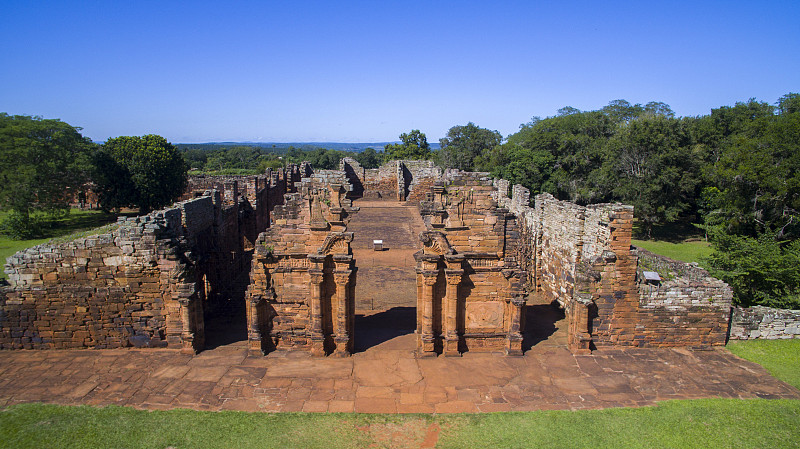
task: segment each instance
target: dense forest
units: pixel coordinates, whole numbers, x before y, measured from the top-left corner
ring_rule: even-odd
[[[364,144],[355,151],[306,145],[226,144],[171,144],[160,136],[118,137],[99,146],[80,135],[79,129],[59,121],[0,113],[0,177],[0,209],[11,212],[0,225],[4,233],[32,234],[40,213],[56,216],[68,210],[69,200],[90,181],[100,190],[101,205],[108,209],[131,206],[146,210],[162,206],[178,196],[188,173],[252,174],[306,160],[319,169],[337,169],[342,157],[353,157],[368,169],[393,159],[431,159],[444,168],[485,171],[529,188],[533,194],[545,192],[579,204],[621,202],[634,205],[637,228],[643,237],[663,237],[664,230],[695,229],[711,241],[714,251],[702,264],[733,287],[736,304],[800,308],[800,94],[790,93],[780,97],[774,105],[754,99],[714,109],[706,116],[678,117],[666,103],[633,104],[619,99],[598,110],[584,111],[565,106],[554,117],[534,118],[509,137],[471,123],[452,127],[436,146],[428,143],[425,134],[416,129],[400,135],[399,142],[385,144],[381,152]],[[167,192],[162,187],[168,177],[174,187]],[[162,174],[165,160],[176,168]]]

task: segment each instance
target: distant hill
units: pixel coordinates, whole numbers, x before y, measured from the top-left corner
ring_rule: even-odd
[[[175,143],[178,148],[186,149],[190,148],[197,149],[205,149],[209,150],[218,149],[223,147],[246,146],[264,148],[273,148],[280,153],[285,152],[288,148],[292,147],[304,150],[312,150],[320,148],[352,152],[362,152],[368,148],[372,148],[378,151],[382,151],[386,144],[399,143],[399,141],[393,142],[353,143],[331,142],[219,142],[197,143]],[[440,149],[437,141],[430,144],[432,150]]]

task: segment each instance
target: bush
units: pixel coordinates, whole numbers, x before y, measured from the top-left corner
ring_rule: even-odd
[[[14,240],[24,240],[42,237],[45,225],[45,220],[40,216],[32,216],[29,214],[24,214],[17,211],[11,211],[0,223],[0,233],[5,235]]]
[[[747,307],[757,305],[781,308],[796,309],[800,308],[800,240],[785,242],[778,241],[771,235],[763,234],[756,238],[734,235],[721,232],[711,234],[714,251],[707,261],[711,274],[728,283],[734,291],[734,304]]]

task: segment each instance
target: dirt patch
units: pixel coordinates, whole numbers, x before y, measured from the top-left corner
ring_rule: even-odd
[[[373,442],[367,447],[374,448],[398,449],[415,448],[425,449],[434,448],[438,440],[441,429],[438,423],[433,422],[423,419],[407,419],[399,422],[393,422],[373,423],[363,426],[356,426],[358,430],[367,434]]]

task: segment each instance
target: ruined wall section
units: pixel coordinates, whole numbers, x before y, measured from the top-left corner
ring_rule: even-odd
[[[354,236],[346,231],[347,222],[358,209],[353,207],[347,194],[352,187],[343,171],[321,170],[302,180],[298,187],[298,192],[285,195],[284,203],[274,209],[274,225],[259,236],[255,249],[247,294],[248,337],[251,352],[258,353],[280,349],[307,351],[314,355],[347,355],[352,349],[352,334],[354,315],[355,267],[349,244]]]
[[[644,347],[683,346],[704,347],[724,344],[731,301],[730,288],[699,268],[666,259],[631,247],[633,215],[632,207],[619,204],[601,204],[582,206],[557,200],[548,194],[536,195],[533,207],[528,206],[529,192],[519,185],[513,186],[511,197],[507,195],[509,182],[495,179],[498,203],[506,207],[517,216],[523,249],[518,253],[531,255],[526,264],[524,258],[522,263],[529,276],[529,283],[540,297],[557,302],[564,308],[569,328],[569,346],[575,352],[588,352],[591,348],[606,346],[631,346]],[[664,281],[655,286],[645,283],[642,274],[650,266],[658,266],[664,274]]]
[[[445,355],[455,355],[468,351],[486,352],[495,351],[515,355],[521,354],[521,321],[525,290],[525,272],[520,269],[514,248],[519,242],[517,218],[506,209],[497,205],[494,183],[487,173],[476,173],[447,170],[419,206],[427,229],[421,236],[423,249],[416,254],[418,281],[418,350],[423,357],[440,351]]]
[[[5,268],[11,284],[0,291],[0,345],[3,349],[104,348],[131,346],[168,346],[192,350],[202,346],[202,320],[197,319],[202,310],[196,295],[194,272],[198,254],[192,252],[193,240],[211,230],[218,210],[211,196],[206,196],[145,216],[120,220],[114,229],[105,233],[53,245],[40,245],[11,256]]]
[[[800,310],[792,310],[771,308],[762,306],[756,306],[748,308],[735,307],[732,314],[729,339],[734,340],[767,339],[785,339],[800,338]]]

